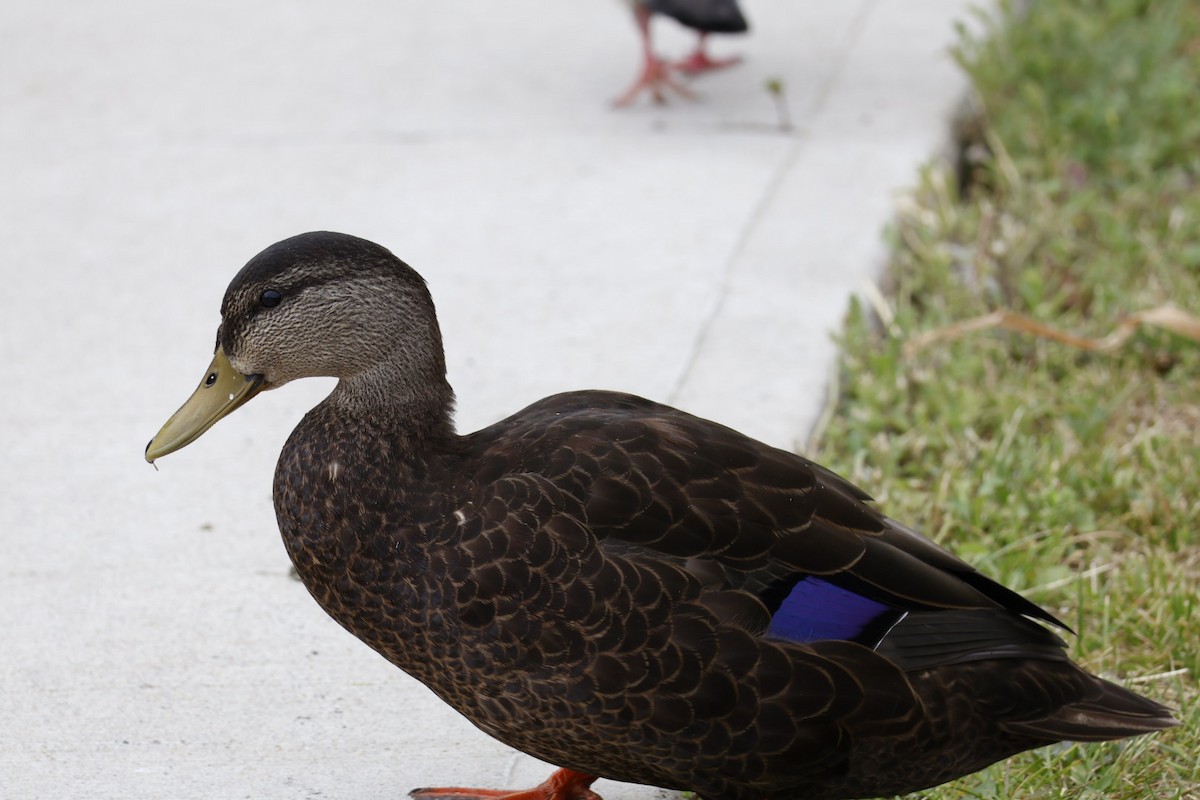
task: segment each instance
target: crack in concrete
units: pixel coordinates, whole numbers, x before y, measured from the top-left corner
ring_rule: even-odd
[[[792,133],[792,144],[769,180],[759,201],[755,204],[731,250],[730,255],[721,273],[719,287],[716,299],[702,321],[681,370],[667,396],[668,404],[676,404],[692,375],[714,327],[724,309],[732,287],[732,280],[748,244],[764,218],[767,210],[775,199],[784,180],[798,160],[805,137]],[[825,81],[821,85],[811,105],[807,119],[811,122],[821,114],[835,86],[843,75],[849,58],[866,27],[867,21],[879,0],[864,0],[849,25],[845,46],[838,48],[839,56]]]

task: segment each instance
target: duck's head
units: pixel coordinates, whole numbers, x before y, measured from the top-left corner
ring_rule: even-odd
[[[400,408],[439,408],[447,415],[452,398],[445,380],[445,366],[440,333],[430,295],[421,276],[385,248],[363,239],[333,232],[313,232],[295,236],[272,245],[250,260],[231,282],[223,299],[214,357],[197,389],[147,446],[145,456],[150,463],[193,442],[218,421],[260,393],[299,378],[321,376],[339,377],[338,397],[348,407],[377,406],[376,411]]]

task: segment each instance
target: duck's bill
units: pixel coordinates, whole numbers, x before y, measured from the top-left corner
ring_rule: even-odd
[[[247,402],[266,387],[261,375],[244,375],[234,369],[219,346],[212,361],[199,385],[192,395],[166,423],[146,447],[145,459],[151,464],[158,458],[181,449],[197,439],[219,420]]]

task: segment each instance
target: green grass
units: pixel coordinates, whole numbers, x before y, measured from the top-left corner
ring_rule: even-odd
[[[1083,336],[1102,337],[1129,314],[1169,302],[1200,315],[1200,3],[1121,0],[1033,2],[1024,16],[1004,13],[958,53],[978,92],[971,175],[965,198],[950,171],[931,166],[894,230],[894,255],[880,308],[852,308],[844,335],[839,404],[808,453],[870,490],[888,513],[918,526],[987,573],[1049,608],[1079,632],[1070,649],[1080,664],[1178,708],[1183,725],[1171,732],[1119,743],[1043,748],[918,796],[932,800],[952,798],[1200,798],[1200,344],[1165,332],[1144,329],[1113,353],[1095,354],[1016,332],[988,331],[936,343],[906,357],[902,345],[920,333],[1001,308]]]

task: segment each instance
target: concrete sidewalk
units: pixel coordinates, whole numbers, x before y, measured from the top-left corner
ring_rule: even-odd
[[[0,796],[7,798],[400,798],[415,785],[525,786],[544,779],[548,767],[494,742],[335,625],[291,578],[270,505],[272,467],[286,434],[330,386],[318,380],[262,396],[155,471],[141,461],[144,444],[193,389],[210,357],[221,295],[237,268],[266,245],[302,230],[337,229],[383,243],[425,275],[438,305],[463,431],[491,422],[550,392],[590,386],[625,390],[675,404],[786,448],[804,439],[820,409],[835,352],[831,340],[851,294],[878,271],[895,194],[945,139],[949,111],[966,87],[946,51],[969,4],[955,0],[748,3],[752,35],[714,41],[717,52],[745,54],[744,65],[697,80],[698,101],[613,111],[608,104],[635,76],[639,47],[628,13],[620,2],[350,0],[341,3],[112,0],[58,4],[13,0],[0,7],[0,260],[6,285],[0,296],[4,364],[0,528]],[[682,56],[693,37],[660,20],[659,51]],[[767,80],[782,80],[795,129],[782,131]],[[609,800],[649,798],[658,790],[603,782],[596,789]]]

